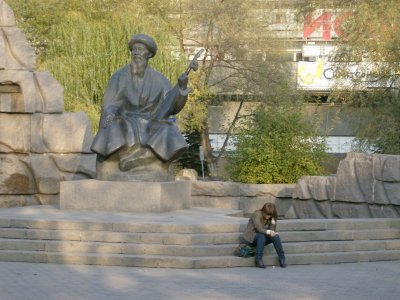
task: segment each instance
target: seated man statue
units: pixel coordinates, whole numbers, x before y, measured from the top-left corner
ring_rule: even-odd
[[[186,150],[187,144],[177,128],[172,122],[168,121],[169,116],[176,114],[182,110],[187,100],[188,92],[188,74],[191,68],[197,70],[197,58],[193,60],[187,71],[179,77],[177,85],[173,88],[166,77],[148,65],[148,60],[156,55],[157,49],[156,43],[150,36],[143,34],[134,34],[128,43],[131,54],[131,63],[118,70],[111,76],[103,98],[102,111],[98,132],[94,139],[91,148],[97,155],[97,178],[105,180],[131,180],[164,181],[171,177],[168,170],[169,164]]]

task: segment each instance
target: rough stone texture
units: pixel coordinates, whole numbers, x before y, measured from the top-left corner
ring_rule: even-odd
[[[239,184],[240,196],[241,194],[240,200],[241,208],[245,216],[251,215],[254,211],[259,209],[266,203],[275,203],[279,217],[284,217],[288,211],[292,204],[292,196],[293,190],[296,185],[292,184]]]
[[[59,202],[59,194],[37,194],[35,195],[38,202],[38,204],[45,205],[51,205],[58,204]]]
[[[192,195],[222,196],[234,196],[238,197],[241,195],[240,191],[239,184],[234,182],[209,181],[208,181],[194,181],[192,184]]]
[[[289,211],[293,206],[293,199],[291,198],[276,198],[275,204],[277,209],[278,217],[280,218],[284,218],[288,215]]]
[[[31,114],[14,114],[0,113],[0,153],[7,153],[11,152],[18,153],[28,153],[30,150],[30,142],[31,138],[30,133],[30,120]]]
[[[299,180],[293,193],[294,202],[293,206],[294,210],[288,210],[289,217],[304,218],[319,218],[322,216],[325,218],[391,218],[400,216],[400,156],[396,155],[383,155],[355,153],[350,153],[339,164],[336,177],[332,176],[325,177],[317,176],[312,176],[304,177]],[[317,203],[318,211],[314,208]],[[323,200],[323,204],[318,203]],[[307,204],[303,201],[308,200]]]
[[[328,200],[327,201],[323,201],[319,200],[314,202],[319,212],[324,218],[329,218],[327,219],[334,218],[334,216],[332,212],[332,208],[331,204],[332,202]]]
[[[148,164],[137,167],[127,171],[121,171],[119,165],[119,154],[120,153],[116,152],[105,159],[100,156],[97,156],[96,165],[96,173],[97,171],[96,177],[98,180],[109,181],[127,181],[166,182],[170,182],[174,181],[174,176],[172,170],[170,169],[171,165],[163,162],[159,159],[153,156]]]
[[[390,182],[400,182],[400,155],[373,155],[374,171],[374,177],[376,180]]]
[[[36,185],[39,193],[44,194],[56,194],[59,192],[59,188],[60,176],[55,164],[51,159],[49,159],[48,155],[33,155],[31,161],[32,171],[36,180]]]
[[[319,208],[314,201],[308,200],[300,200],[296,201],[293,201],[293,208],[296,218],[304,219],[305,218],[324,218],[323,213],[322,215],[319,209]]]
[[[367,155],[360,153],[349,153],[344,160],[341,160],[338,167],[336,178],[336,186],[341,188],[336,188],[335,197],[336,200],[351,202],[365,202],[372,203],[373,191],[373,164],[372,155]]]
[[[237,209],[242,209],[240,203],[240,197],[232,197],[228,196],[226,197],[218,196],[220,197],[214,196],[191,196],[191,201],[193,206],[196,207],[204,207],[225,208],[229,208],[239,210]]]
[[[293,198],[305,199],[326,200],[334,200],[334,190],[336,178],[333,176],[304,176],[298,180],[297,184],[293,192]]]
[[[375,205],[371,205],[370,204],[369,209],[371,213],[374,218],[395,218],[399,216],[399,215],[395,208],[391,206]]]
[[[4,57],[2,68],[12,70],[27,70],[31,71],[35,69],[36,62],[34,50],[31,48],[24,35],[18,28],[14,27],[9,27],[5,26],[1,28],[2,33],[4,34],[0,36],[0,38],[4,40],[0,44],[4,46],[0,50],[1,56]],[[7,42],[12,41],[9,43]]]
[[[244,215],[248,216],[256,210],[261,208],[266,203],[275,203],[277,207],[278,215],[280,217],[286,216],[292,205],[292,195],[295,184],[245,184],[232,182],[210,181],[192,181],[192,202],[194,206],[211,207],[225,207],[242,210]]]
[[[177,181],[188,180],[195,181],[198,179],[198,175],[196,170],[192,169],[183,169],[178,172],[179,173],[175,176],[175,180]]]
[[[372,217],[372,215],[369,209],[369,205],[366,203],[355,203],[337,202],[333,202],[332,205],[332,213],[334,217],[341,218],[368,218]]]
[[[10,93],[3,94],[0,98],[1,101],[0,106],[1,112],[22,113],[34,113],[36,109],[36,88],[35,86],[33,72],[25,70],[0,70],[0,83],[4,83],[16,85],[20,88],[21,92],[17,93],[19,97],[10,97]]]
[[[276,197],[285,198],[292,198],[292,190],[296,185],[280,184],[239,184],[240,192],[240,196],[254,197],[258,196],[271,195]]]
[[[36,195],[1,195],[0,193],[0,208],[5,208],[23,206],[44,204],[42,203],[41,203]]]
[[[91,154],[77,153],[71,154],[50,154],[49,158],[53,160],[59,172],[62,181],[82,179],[92,178],[96,178],[96,170],[95,165],[96,159],[96,155]]]
[[[51,113],[62,113],[64,110],[63,92],[63,88],[54,78],[49,72],[35,72],[34,75],[37,83],[36,88],[36,112]]]
[[[67,180],[94,178],[95,174],[95,162],[96,156],[89,150],[93,137],[87,116],[83,113],[64,113],[63,88],[53,77],[49,72],[35,72],[35,54],[24,35],[15,25],[15,18],[11,9],[4,1],[0,0],[0,82],[1,86],[0,95],[0,207],[6,207],[45,204],[55,204],[59,202],[60,181]]]
[[[385,195],[387,195],[389,204],[398,205],[400,206],[400,182],[392,183],[394,182],[383,182],[384,191]],[[375,194],[375,200],[379,196]]]
[[[2,0],[0,0],[0,26],[15,26],[15,19],[14,14],[10,7]]]
[[[258,210],[266,203],[276,203],[277,198],[275,196],[268,194],[264,195],[266,196],[252,197],[241,197],[241,207],[240,207],[243,211],[244,215],[248,215],[252,213],[256,210]],[[280,214],[281,216],[281,214],[278,210],[278,214]]]
[[[93,136],[90,127],[89,121],[85,113],[81,112],[74,113],[52,114],[36,114],[32,115],[31,135],[32,139],[31,151],[35,153],[46,153],[50,152],[55,153],[91,153],[90,147]]]
[[[34,178],[32,174],[29,166],[31,162],[29,155],[0,154],[0,194],[10,195],[33,194],[37,192],[36,187],[34,183]]]

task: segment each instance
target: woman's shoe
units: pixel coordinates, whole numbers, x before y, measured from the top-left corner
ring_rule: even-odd
[[[286,266],[285,259],[279,259],[279,264],[281,268],[286,268]]]
[[[263,263],[262,259],[258,260],[255,260],[256,266],[259,268],[266,268],[265,264]]]

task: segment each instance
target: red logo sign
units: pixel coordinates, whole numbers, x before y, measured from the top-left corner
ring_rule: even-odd
[[[328,12],[324,12],[319,16],[313,20],[311,14],[306,15],[305,18],[304,23],[303,38],[308,38],[317,30],[322,27],[322,38],[327,41],[332,39],[332,30],[339,37],[342,33],[342,24],[345,19],[349,17],[349,14],[345,13],[339,15],[335,17],[332,12],[326,11]]]

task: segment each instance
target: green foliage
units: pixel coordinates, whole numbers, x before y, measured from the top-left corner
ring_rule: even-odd
[[[300,107],[294,106],[269,106],[266,111],[261,106],[256,110],[251,118],[243,124],[236,138],[236,150],[228,155],[227,173],[234,180],[247,183],[294,183],[303,175],[319,175],[324,173],[322,162],[327,157],[325,139],[317,138],[316,131],[317,126],[313,121],[307,120]]]
[[[202,175],[203,170],[200,158],[199,148],[200,144],[200,131],[193,131],[190,133],[185,134],[185,140],[189,146],[186,152],[178,159],[178,163],[181,168],[193,169],[196,170],[199,175]],[[209,171],[207,165],[203,163],[204,172],[205,176],[209,176]]]
[[[207,85],[202,85],[201,79],[205,70],[201,69],[196,72],[189,75],[191,75],[190,79],[192,92],[189,94],[187,102],[183,110],[179,113],[177,117],[179,121],[180,126],[182,126],[183,131],[189,133],[201,131],[204,127],[207,121],[208,111],[208,107],[210,102],[215,96],[209,90]]]
[[[143,32],[153,36],[158,44],[159,50],[157,55],[151,60],[150,64],[174,82],[184,70],[185,66],[182,55],[173,55],[171,51],[177,45],[177,41],[167,32],[157,20],[147,17],[143,17],[141,8],[135,5],[135,1],[118,1],[88,0],[82,1],[74,0],[70,1],[54,0],[51,4],[46,0],[12,0],[10,3],[18,17],[19,22],[36,48],[38,55],[38,69],[49,70],[64,88],[64,101],[66,111],[85,111],[91,121],[93,131],[97,130],[103,94],[108,81],[113,72],[129,62],[130,58],[127,43],[131,35],[139,32]]]

